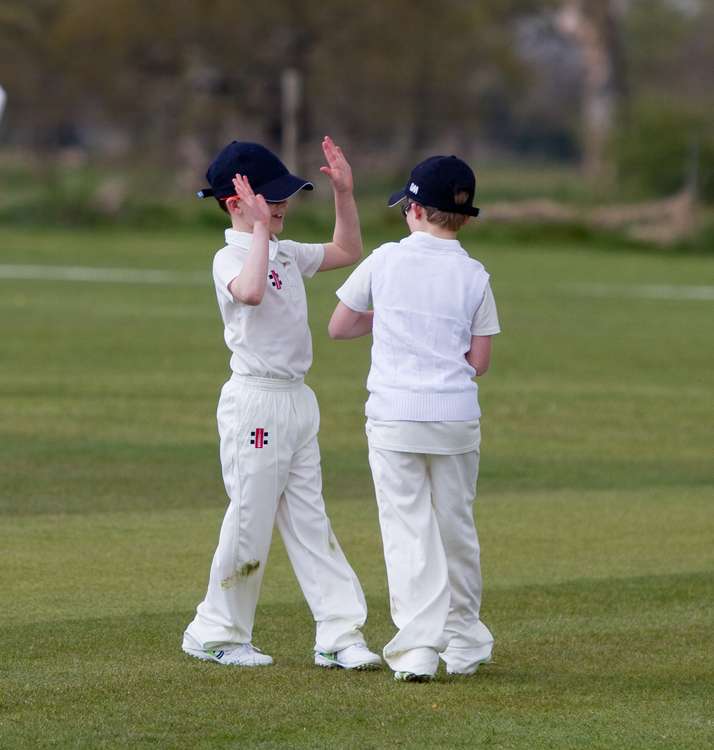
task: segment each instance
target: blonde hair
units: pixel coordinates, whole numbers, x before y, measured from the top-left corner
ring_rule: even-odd
[[[450,231],[457,231],[461,229],[468,219],[468,215],[457,213],[443,211],[429,206],[425,206],[426,217],[428,222]],[[457,191],[454,195],[454,202],[458,205],[463,205],[467,203],[470,197],[468,191]]]

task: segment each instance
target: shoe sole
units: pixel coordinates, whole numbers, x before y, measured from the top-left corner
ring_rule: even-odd
[[[204,651],[195,650],[183,647],[182,648],[183,652],[192,657],[204,661],[210,661],[220,663],[220,661],[214,657],[208,654]]]
[[[346,665],[335,661],[331,661],[323,657],[316,657],[314,662],[317,667],[328,669],[340,669],[362,671],[369,671],[381,669],[381,663],[369,662],[353,665]]]
[[[395,672],[395,681],[399,682],[422,683],[426,683],[434,681],[434,676],[430,675],[409,674],[402,677],[397,677]]]

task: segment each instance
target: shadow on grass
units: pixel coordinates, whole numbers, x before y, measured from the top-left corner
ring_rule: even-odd
[[[2,709],[14,728],[6,735],[19,747],[49,747],[48,736],[60,746],[207,747],[390,747],[398,746],[465,747],[494,735],[510,739],[508,747],[584,746],[673,747],[686,737],[696,742],[707,731],[700,712],[708,692],[704,655],[712,643],[711,613],[703,609],[712,581],[708,574],[608,579],[494,590],[488,599],[497,639],[496,660],[471,678],[445,677],[430,685],[396,685],[387,669],[369,674],[322,670],[311,665],[313,626],[303,603],[288,602],[258,608],[257,643],[276,658],[275,667],[251,669],[227,668],[190,659],[180,651],[181,634],[192,612],[134,613],[108,619],[95,612],[72,620],[35,622],[4,629],[2,638],[6,687]],[[370,643],[384,642],[393,632],[386,612],[373,605],[369,630]]]

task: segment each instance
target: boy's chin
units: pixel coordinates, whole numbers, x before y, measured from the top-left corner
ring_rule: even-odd
[[[279,221],[271,220],[270,225],[270,230],[271,234],[278,236],[283,230],[284,226],[284,221],[282,220]]]

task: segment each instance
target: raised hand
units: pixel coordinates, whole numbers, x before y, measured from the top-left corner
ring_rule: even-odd
[[[329,136],[325,136],[322,142],[322,147],[327,165],[320,168],[320,171],[330,179],[332,184],[333,190],[338,193],[352,192],[353,188],[353,183],[352,170],[343,153],[341,148],[335,144]]]
[[[271,212],[267,203],[261,194],[256,195],[253,190],[247,177],[239,174],[236,174],[232,181],[242,210],[242,217],[253,227],[256,223],[269,225],[271,218]]]

